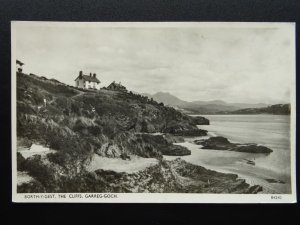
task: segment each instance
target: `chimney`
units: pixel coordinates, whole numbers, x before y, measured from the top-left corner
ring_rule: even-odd
[[[96,73],[95,74],[94,72],[93,77],[96,78]]]
[[[90,73],[89,75],[91,78],[92,74],[92,73]]]
[[[79,73],[79,78],[82,79],[83,72],[81,70]]]

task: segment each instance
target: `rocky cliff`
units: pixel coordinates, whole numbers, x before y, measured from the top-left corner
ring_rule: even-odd
[[[136,133],[168,133],[174,135],[186,135],[193,136],[206,135],[206,131],[197,129],[196,125],[201,124],[208,124],[208,120],[200,117],[194,118],[181,113],[170,107],[167,107],[143,96],[135,94],[131,92],[124,92],[109,90],[92,91],[76,89],[76,88],[59,83],[33,76],[18,73],[17,78],[17,134],[19,138],[33,142],[37,142],[53,149],[67,152],[71,154],[78,152],[85,154],[95,152],[100,155],[110,157],[119,157],[123,154],[133,154],[145,157],[161,157],[161,153],[158,149],[152,148],[154,142],[149,138],[142,138]]]
[[[52,153],[24,158],[18,151],[17,160],[17,170],[29,174],[33,179],[29,182],[18,185],[18,192],[143,192],[177,192],[222,193],[256,193],[260,191],[260,186],[250,186],[243,180],[238,179],[236,175],[219,173],[187,163],[183,160],[165,161],[162,155],[187,155],[191,153],[187,148],[173,144],[184,140],[181,136],[199,136],[206,135],[206,131],[198,129],[196,125],[209,124],[208,120],[202,117],[191,117],[146,97],[134,93],[115,90],[82,90],[45,78],[17,73],[17,135],[18,147],[30,148],[33,143],[49,147],[56,151]],[[130,161],[132,157],[156,158],[159,163],[141,171],[133,173],[118,173],[114,171],[104,170],[88,171],[87,167],[95,154],[107,158],[116,158]]]

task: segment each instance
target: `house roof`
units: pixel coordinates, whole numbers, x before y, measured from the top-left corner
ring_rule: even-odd
[[[82,79],[84,79],[86,81],[100,83],[100,81],[95,77],[86,75],[82,75]],[[79,76],[74,80],[76,81],[79,77]]]

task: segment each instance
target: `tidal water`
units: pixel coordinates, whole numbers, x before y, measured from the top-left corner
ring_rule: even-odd
[[[202,138],[187,138],[185,143],[179,144],[189,148],[193,153],[189,156],[181,157],[191,163],[203,166],[220,172],[233,173],[237,174],[251,185],[257,184],[263,186],[263,193],[291,193],[291,161],[290,138],[290,116],[282,115],[205,115],[210,121],[210,125],[202,125],[198,128],[208,130],[208,137],[215,136],[222,136],[228,138],[231,142],[238,143],[256,143],[270,148],[274,151],[269,154],[244,153],[218,150],[209,150],[201,149],[201,146],[193,144],[193,140]],[[248,164],[247,160],[253,161],[255,165]],[[171,159],[174,157],[165,157]]]

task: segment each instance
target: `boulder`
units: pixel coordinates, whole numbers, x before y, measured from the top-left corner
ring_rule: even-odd
[[[195,140],[193,143],[204,146],[201,148],[205,149],[224,150],[240,152],[255,153],[261,153],[268,154],[274,151],[272,151],[272,150],[267,147],[255,144],[244,144],[232,143],[226,138],[219,136],[215,137],[212,137],[208,139],[204,140]]]

